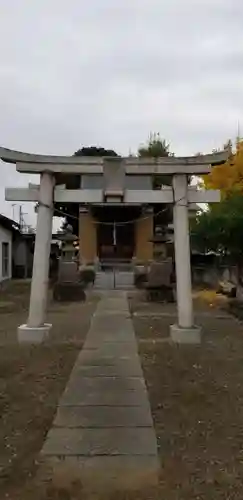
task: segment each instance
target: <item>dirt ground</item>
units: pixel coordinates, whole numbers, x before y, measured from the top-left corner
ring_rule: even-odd
[[[98,297],[88,298],[87,303],[69,304],[58,304],[50,303],[48,315],[48,321],[54,324],[49,340],[42,345],[33,346],[17,344],[16,330],[18,325],[26,321],[29,298],[29,283],[21,282],[12,282],[6,289],[0,291],[0,498],[25,499],[24,487],[34,475],[38,465],[38,453],[42,446],[46,434],[53,420],[58,400],[64,388],[79,351],[82,346],[88,330],[91,316],[96,306]]]
[[[161,340],[169,336],[169,327],[176,319],[175,306],[171,305],[145,304],[142,295],[136,294],[130,301],[135,330],[139,344],[140,354],[152,410],[161,461],[159,497],[168,500],[243,499],[243,372],[242,368],[243,356],[243,325],[220,309],[197,299],[195,300],[196,322],[203,326],[203,341],[201,346],[177,346]]]

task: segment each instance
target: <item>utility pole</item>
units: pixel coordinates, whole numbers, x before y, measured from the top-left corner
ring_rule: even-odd
[[[11,205],[12,207],[12,212],[13,210],[12,215],[13,220],[15,220],[15,216],[14,218],[15,214],[15,209],[14,211],[16,204],[17,203],[15,203]]]
[[[240,122],[238,119],[237,133],[237,140],[240,141]]]
[[[20,230],[22,233],[22,207],[20,204],[19,209],[19,222]]]
[[[20,231],[23,232],[24,232],[24,231],[26,227],[26,225],[24,219],[24,215],[25,215],[22,210],[22,205],[20,205],[19,208],[19,221]]]

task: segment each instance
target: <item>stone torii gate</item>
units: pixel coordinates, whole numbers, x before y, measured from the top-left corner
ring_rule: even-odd
[[[178,323],[171,326],[171,339],[176,342],[200,342],[200,328],[194,325],[191,284],[190,249],[189,235],[188,208],[190,204],[220,201],[220,192],[215,190],[199,190],[188,186],[188,177],[192,175],[209,174],[214,165],[225,163],[229,155],[228,150],[212,154],[189,157],[143,158],[110,158],[49,156],[28,154],[6,149],[0,147],[0,157],[3,161],[16,164],[16,170],[23,173],[40,174],[40,186],[31,185],[27,188],[6,188],[5,197],[7,201],[39,202],[38,213],[29,312],[27,323],[18,328],[18,341],[40,342],[48,335],[51,325],[45,323],[46,315],[49,261],[54,203],[84,203],[88,204],[120,202],[130,204],[143,204],[170,203],[174,205],[173,211],[177,294]],[[159,190],[127,190],[125,186],[126,175],[142,175],[153,176],[162,174],[172,176],[172,187],[163,188]],[[104,180],[104,189],[67,189],[63,186],[55,185],[67,174],[86,175],[103,174]]]

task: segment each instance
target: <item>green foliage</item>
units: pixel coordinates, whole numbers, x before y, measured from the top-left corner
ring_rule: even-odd
[[[155,158],[173,156],[173,154],[169,152],[170,145],[166,141],[166,140],[161,138],[159,133],[151,133],[147,145],[143,146],[138,149],[138,156],[141,158]],[[154,189],[160,189],[162,185],[171,185],[171,176],[160,175],[155,177],[154,178]]]
[[[140,147],[138,151],[138,156],[141,157],[151,157],[156,158],[163,157],[167,157],[170,155],[169,150],[169,145],[165,140],[161,138],[159,133],[154,133],[150,135],[147,145],[145,146]]]
[[[78,150],[73,154],[76,156],[86,156],[103,157],[107,156],[112,157],[112,156],[117,157],[118,155],[115,151],[110,149],[106,149],[102,147],[91,146],[89,147],[84,147]]]
[[[80,281],[84,283],[85,286],[92,283],[93,285],[95,281],[96,274],[94,269],[90,267],[88,267],[83,269],[80,272]]]
[[[209,207],[209,210],[198,215],[195,220],[192,220],[191,229],[192,246],[201,252],[212,251],[221,253],[223,255],[230,255],[237,263],[243,258],[243,196],[238,194],[234,194],[219,203]]]

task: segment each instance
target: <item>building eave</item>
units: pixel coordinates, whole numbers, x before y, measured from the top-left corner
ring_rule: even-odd
[[[19,224],[15,221],[1,214],[0,215],[0,226],[1,226],[5,229],[14,233],[20,233],[20,228]]]

